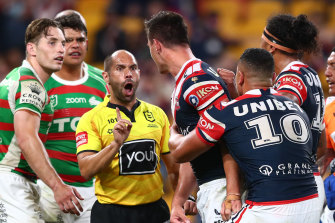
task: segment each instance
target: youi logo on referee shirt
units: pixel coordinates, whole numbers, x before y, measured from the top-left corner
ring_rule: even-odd
[[[155,149],[155,141],[151,139],[141,139],[139,140],[129,141],[124,143],[119,152],[120,175],[134,175],[151,174],[155,173],[155,168],[156,170],[158,160],[157,155]]]

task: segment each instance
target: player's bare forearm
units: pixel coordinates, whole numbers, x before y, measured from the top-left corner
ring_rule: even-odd
[[[196,187],[196,179],[195,177],[191,166],[190,163],[182,163],[184,164],[180,164],[179,174],[179,178],[172,202],[172,208],[175,206],[183,206],[185,202],[192,193],[193,191]]]
[[[202,141],[201,141],[197,135],[195,130],[191,131],[187,136],[182,137],[178,143],[175,150],[172,153],[173,156],[178,163],[188,162],[194,159],[203,153],[210,149],[210,146]]]
[[[80,170],[81,174],[84,178],[88,180],[90,179],[103,170],[108,167],[121,147],[122,146],[114,141],[111,144],[104,148],[99,152],[98,153],[92,152],[85,152],[79,153],[77,157]]]
[[[171,153],[163,155],[162,154],[162,158],[166,167],[168,172],[168,176],[169,182],[170,182],[173,189],[175,192],[178,182],[179,174],[179,170],[180,166],[179,164],[175,162],[171,154]]]
[[[14,127],[18,145],[22,151],[23,155],[31,168],[36,173],[38,177],[52,189],[58,185],[63,183],[52,166],[43,144],[38,135],[38,133],[40,122],[40,117],[36,114],[32,112],[25,110],[20,110],[15,113],[14,118]]]

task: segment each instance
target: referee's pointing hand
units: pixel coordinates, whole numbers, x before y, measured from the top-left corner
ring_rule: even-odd
[[[117,122],[113,130],[114,137],[114,141],[119,144],[123,144],[126,139],[128,138],[130,131],[132,127],[132,123],[128,120],[124,119],[122,119],[120,111],[118,107],[116,108],[117,118]]]

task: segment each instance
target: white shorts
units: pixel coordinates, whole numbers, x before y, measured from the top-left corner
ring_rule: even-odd
[[[55,201],[53,191],[45,184],[40,180],[36,183],[40,186],[41,190],[41,194],[40,205],[42,213],[43,218],[46,222],[69,223],[89,223],[90,221],[91,210],[94,203],[97,200],[94,193],[94,187],[75,187],[80,194],[84,199],[84,200],[80,202],[83,208],[83,212],[78,216],[68,213],[64,213],[59,209],[58,205]]]
[[[322,212],[321,221],[323,223],[334,223],[335,221],[334,217],[335,213],[335,211],[333,210],[331,210],[327,207],[329,206],[326,206],[323,213]]]
[[[237,213],[231,217],[231,219],[226,222],[233,223],[237,222],[242,223],[294,223],[320,223],[320,217],[321,207],[319,207],[319,202],[318,198],[314,198],[307,200],[303,201],[294,203],[279,205],[265,205],[263,206],[259,205],[255,205],[243,204],[242,209]]]
[[[205,183],[199,186],[199,190],[197,194],[197,206],[198,212],[202,220],[202,222],[207,223],[219,223],[223,222],[220,212],[222,203],[226,195],[226,179],[222,178]]]
[[[317,186],[318,192],[319,205],[322,207],[321,212],[323,212],[325,204],[326,204],[326,199],[324,186],[324,182],[321,176],[319,175],[314,175]]]
[[[34,183],[26,179],[26,178],[15,173],[7,172],[0,172],[0,222],[17,223],[40,223],[44,222],[42,218],[40,210],[38,204],[40,196],[38,186]]]

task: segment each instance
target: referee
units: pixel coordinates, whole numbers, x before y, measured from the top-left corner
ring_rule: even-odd
[[[97,199],[92,209],[91,218],[91,223],[122,223],[126,222],[147,223],[168,222],[170,217],[169,208],[162,198],[163,192],[163,183],[160,171],[160,158],[164,161],[168,171],[170,180],[174,187],[177,183],[179,166],[173,161],[168,147],[169,131],[169,121],[163,110],[158,107],[137,99],[135,94],[140,80],[140,72],[135,58],[130,52],[120,49],[105,59],[103,76],[110,90],[110,94],[106,96],[103,102],[93,109],[82,116],[78,124],[76,132],[77,154],[81,174],[86,180],[96,176],[95,191]]]

